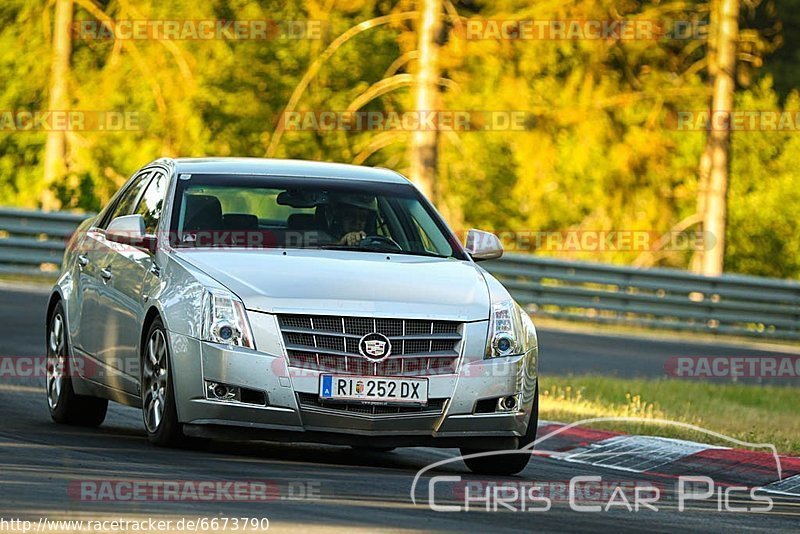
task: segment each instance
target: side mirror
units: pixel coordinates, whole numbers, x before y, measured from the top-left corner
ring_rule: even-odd
[[[106,230],[106,238],[110,241],[145,249],[151,253],[155,252],[157,240],[155,236],[145,234],[145,226],[143,216],[138,214],[117,217],[110,222]]]
[[[474,229],[469,229],[466,241],[466,250],[475,262],[480,261],[496,259],[500,258],[503,254],[503,250],[502,245],[498,237],[492,233]]]

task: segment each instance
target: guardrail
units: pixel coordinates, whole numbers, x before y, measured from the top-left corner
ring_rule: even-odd
[[[58,212],[47,213],[37,211],[4,208],[0,210],[0,273],[42,279],[55,279],[60,267],[68,238],[87,215]]]
[[[517,301],[526,307],[531,314],[555,318],[603,323],[616,323],[674,330],[688,330],[779,339],[800,339],[800,283],[783,280],[737,275],[708,277],[674,269],[640,269],[585,262],[574,262],[539,257],[508,254],[500,260],[483,265],[507,287]]]
[[[583,262],[574,262],[526,255],[508,254],[499,260],[481,264],[504,284],[518,302],[534,315],[567,320],[634,325],[653,328],[751,336],[769,339],[800,339],[800,282],[736,275],[707,277],[673,269],[642,269]],[[53,280],[60,266],[67,239],[86,215],[41,212],[13,209],[0,209],[0,273]]]

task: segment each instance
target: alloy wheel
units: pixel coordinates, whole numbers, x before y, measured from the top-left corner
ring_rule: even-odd
[[[52,319],[48,339],[48,353],[46,365],[46,386],[49,408],[54,409],[57,407],[64,385],[66,369],[66,359],[67,361],[64,322],[61,313],[56,313]]]
[[[148,342],[146,358],[144,359],[143,388],[144,397],[143,402],[145,423],[149,432],[153,433],[157,432],[164,418],[166,405],[166,393],[168,381],[167,352],[166,340],[162,330],[156,329],[152,333]]]

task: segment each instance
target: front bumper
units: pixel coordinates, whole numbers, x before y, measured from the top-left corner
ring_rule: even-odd
[[[456,373],[428,376],[430,407],[418,412],[386,413],[362,413],[346,411],[335,405],[320,405],[317,401],[320,372],[288,367],[276,319],[270,314],[253,313],[250,318],[258,351],[254,351],[209,343],[171,332],[170,339],[173,355],[173,374],[179,420],[184,423],[188,434],[237,439],[260,439],[362,444],[366,435],[371,445],[477,446],[483,442],[499,446],[511,446],[527,430],[537,377],[537,349],[533,348],[524,355],[488,360],[483,359],[488,328],[487,321],[465,323],[461,359]],[[267,406],[261,406],[206,399],[206,383],[210,380],[267,393]],[[516,412],[475,413],[477,400],[521,394],[520,407]]]

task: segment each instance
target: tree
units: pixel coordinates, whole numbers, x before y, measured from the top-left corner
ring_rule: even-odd
[[[439,46],[437,42],[442,25],[441,14],[442,9],[441,0],[421,0],[421,16],[419,21],[418,40],[419,67],[415,85],[415,110],[420,113],[432,112],[438,109],[439,59]],[[435,201],[435,187],[438,157],[438,130],[419,129],[413,132],[412,136],[410,162],[410,178],[427,197]]]
[[[69,110],[68,81],[70,66],[71,44],[71,34],[73,10],[72,0],[56,0],[49,93],[49,110],[62,112]],[[52,187],[66,175],[65,155],[66,149],[66,135],[64,131],[52,129],[47,132],[44,165],[44,186],[41,193],[40,201],[43,209],[48,211],[60,208]]]
[[[733,110],[735,83],[736,58],[738,34],[739,0],[716,0],[711,15],[717,17],[717,23],[713,25],[716,31],[711,37],[716,40],[712,57],[713,89],[710,111],[711,118],[706,147],[701,166],[701,174],[706,168],[708,172],[707,178],[701,175],[701,189],[698,198],[698,211],[702,218],[703,229],[713,240],[713,244],[700,252],[699,271],[703,274],[714,276],[722,273],[724,261],[727,208],[727,199],[731,133],[729,127],[718,127],[714,119],[726,115],[730,118]]]

